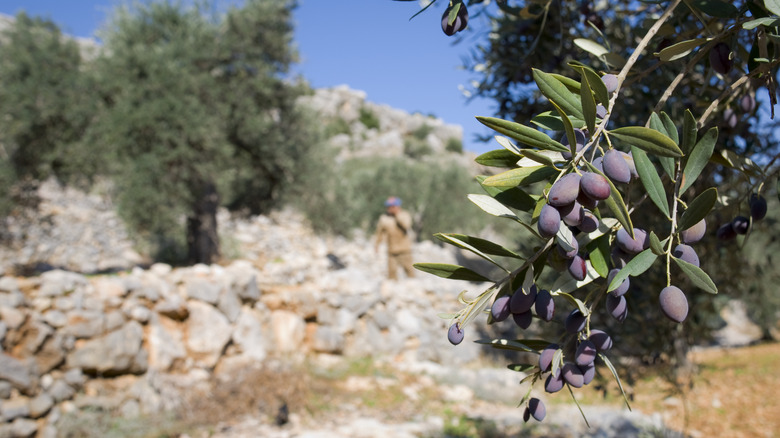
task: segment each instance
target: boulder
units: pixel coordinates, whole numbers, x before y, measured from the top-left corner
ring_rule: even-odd
[[[149,365],[150,369],[161,371],[169,371],[176,361],[186,358],[186,351],[183,341],[183,334],[180,326],[174,321],[163,316],[155,316],[149,320],[147,336],[147,341],[149,357]]]
[[[105,376],[112,376],[130,373],[137,373],[144,372],[148,366],[145,355],[141,348],[143,337],[143,328],[137,321],[130,321],[121,328],[98,338],[87,341],[77,348],[67,356],[67,366],[71,368],[79,368],[90,374],[99,374]]]
[[[302,345],[305,335],[305,321],[298,314],[285,310],[277,310],[272,312],[271,317],[271,326],[273,334],[274,344],[274,349],[279,352],[288,353],[299,351]]]
[[[25,393],[31,392],[37,385],[37,371],[35,366],[31,359],[24,361],[18,359],[0,352],[0,380],[4,380],[9,382],[16,388]]]
[[[234,327],[232,334],[233,343],[239,348],[242,355],[260,361],[264,360],[267,355],[267,336],[262,326],[262,314],[256,310],[244,306],[241,310]]]
[[[189,351],[196,357],[196,361],[208,368],[214,368],[231,336],[231,329],[229,321],[221,312],[212,305],[196,300],[190,300],[188,304],[189,310],[189,317],[186,322],[186,345]]]

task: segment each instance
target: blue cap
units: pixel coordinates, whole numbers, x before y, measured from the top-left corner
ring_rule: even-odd
[[[385,207],[394,206],[401,206],[402,202],[400,198],[394,196],[390,196],[384,203]]]

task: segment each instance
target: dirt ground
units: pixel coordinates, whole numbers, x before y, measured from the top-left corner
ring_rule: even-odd
[[[686,385],[681,392],[661,377],[651,376],[640,381],[633,387],[634,401],[631,407],[647,413],[656,412],[661,413],[668,427],[693,437],[722,437],[737,438],[780,437],[780,372],[780,344],[774,343],[734,349],[709,349],[693,353],[693,360],[698,366],[698,371],[692,378],[691,385]]]

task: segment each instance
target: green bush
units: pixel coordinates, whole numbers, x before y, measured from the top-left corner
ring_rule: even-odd
[[[463,144],[461,140],[454,137],[450,137],[447,141],[445,148],[447,151],[460,154],[463,153]]]
[[[403,201],[403,205],[415,218],[415,230],[418,239],[430,239],[434,232],[456,229],[476,232],[484,228],[492,222],[477,207],[457,193],[481,192],[479,186],[464,167],[443,161],[432,163],[414,161],[404,158],[379,159],[375,158],[355,158],[339,164],[333,164],[320,169],[317,176],[308,181],[294,204],[303,211],[317,231],[349,236],[356,229],[371,233],[378,218],[384,210],[383,201],[390,196],[399,196]],[[451,214],[453,210],[458,211],[457,215]]]
[[[360,107],[359,121],[368,129],[379,129],[380,125],[379,120],[373,111],[364,107]]]

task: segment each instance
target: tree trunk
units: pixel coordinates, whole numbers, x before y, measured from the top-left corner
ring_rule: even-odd
[[[217,210],[219,203],[219,198],[214,182],[206,182],[203,186],[200,196],[193,204],[192,215],[187,218],[187,227],[188,259],[191,264],[199,263],[210,264],[218,261],[220,254],[217,226]]]

